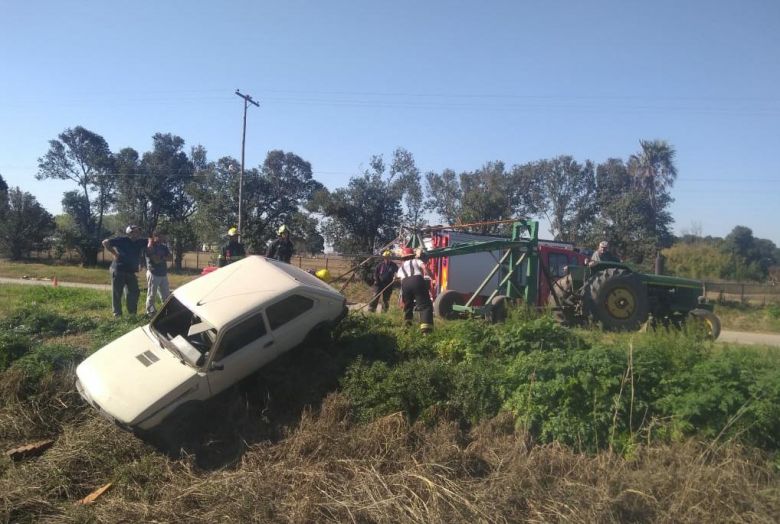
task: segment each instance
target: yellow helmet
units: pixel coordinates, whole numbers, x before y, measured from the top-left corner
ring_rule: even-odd
[[[327,283],[331,280],[331,275],[328,269],[320,269],[315,272],[315,276],[321,280]]]
[[[238,231],[236,227],[232,227],[228,230],[227,235],[230,236],[236,236],[238,235]]]
[[[286,225],[281,225],[278,229],[277,233],[280,236],[284,233],[289,231]]]
[[[390,257],[392,254],[393,253],[389,250],[384,250],[382,254],[383,257]]]

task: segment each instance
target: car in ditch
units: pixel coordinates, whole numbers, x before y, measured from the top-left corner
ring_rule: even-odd
[[[259,256],[251,256],[189,282],[175,290],[149,324],[139,327],[110,343],[87,358],[77,368],[77,388],[82,397],[102,414],[124,429],[142,432],[156,427],[179,408],[201,404],[233,386],[280,355],[307,341],[316,342],[347,314],[346,297],[320,279],[294,266]]]

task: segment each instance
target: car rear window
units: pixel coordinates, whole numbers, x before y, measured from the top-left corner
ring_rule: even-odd
[[[307,297],[300,295],[292,295],[268,307],[266,312],[271,329],[274,330],[299,316],[313,307],[314,301]]]

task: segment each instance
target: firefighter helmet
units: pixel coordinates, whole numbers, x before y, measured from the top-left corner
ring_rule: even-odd
[[[289,231],[286,225],[281,225],[278,229],[277,233],[280,236],[285,233]]]
[[[413,248],[409,247],[404,247],[402,250],[402,258],[406,259],[407,258],[411,258],[415,256],[415,252]]]
[[[385,250],[382,252],[382,256],[385,257],[390,257],[392,254],[393,253],[389,250]]]
[[[232,227],[228,230],[227,235],[230,236],[236,236],[238,235],[238,231],[236,227]]]

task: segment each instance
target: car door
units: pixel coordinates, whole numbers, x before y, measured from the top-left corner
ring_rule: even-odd
[[[218,339],[216,352],[207,373],[211,394],[215,395],[259,369],[274,358],[277,354],[273,333],[269,330],[264,312],[259,311],[231,326],[227,327]]]
[[[275,303],[268,306],[266,310],[269,326],[272,331],[276,345],[275,350],[279,353],[289,350],[301,343],[315,326],[324,319],[323,308],[317,308],[318,299],[298,292],[284,298]]]

